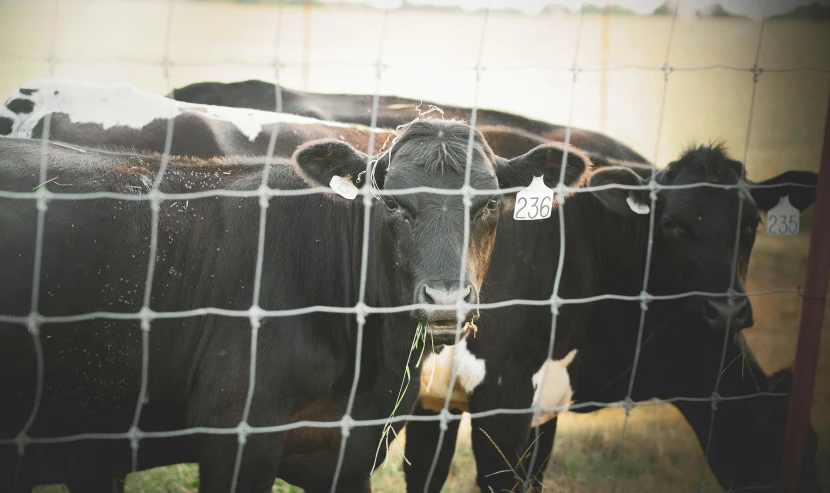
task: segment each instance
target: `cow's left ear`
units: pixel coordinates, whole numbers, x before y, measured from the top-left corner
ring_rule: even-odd
[[[650,201],[646,190],[636,190],[614,187],[610,187],[592,192],[604,205],[616,213],[624,215],[639,214],[650,214]],[[589,187],[598,187],[610,185],[641,186],[647,182],[630,167],[621,166],[599,168],[590,177],[588,183]]]
[[[812,205],[815,199],[818,177],[817,173],[802,171],[787,171],[777,176],[756,184],[757,185],[782,185],[766,188],[751,188],[751,194],[759,209],[767,211],[777,205],[781,197],[788,196],[791,204],[799,210],[803,210]]]
[[[533,178],[537,176],[543,176],[545,184],[549,187],[553,188],[559,183],[564,152],[564,144],[551,142],[540,145],[521,155],[509,160],[502,158],[496,158],[496,174],[500,188],[526,187],[531,183]],[[579,187],[583,185],[592,167],[590,159],[579,150],[569,146],[563,184],[569,187]]]
[[[366,182],[366,169],[369,156],[356,149],[347,143],[342,141],[331,139],[323,139],[308,142],[297,148],[293,155],[292,160],[300,176],[312,187],[332,187],[342,196],[347,197],[350,188],[361,188]],[[344,187],[338,191],[337,186]],[[377,172],[382,173],[379,168]]]

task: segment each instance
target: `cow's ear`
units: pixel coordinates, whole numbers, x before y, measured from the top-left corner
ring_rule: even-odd
[[[595,196],[607,207],[613,211],[622,215],[645,214],[650,213],[650,201],[646,190],[636,190],[614,187],[612,185],[637,186],[645,185],[646,181],[631,168],[622,166],[613,166],[599,169],[593,172],[587,182],[590,187],[612,186],[611,187],[594,191]]]
[[[799,210],[803,210],[812,205],[815,199],[818,177],[817,173],[802,171],[787,171],[777,176],[756,184],[766,186],[762,188],[751,187],[751,194],[759,209],[767,211],[777,205],[782,197],[788,196],[791,204]],[[781,185],[766,188],[770,185]]]
[[[292,160],[300,176],[312,187],[345,187],[346,194],[337,192],[347,197],[349,188],[360,188],[367,182],[366,177],[367,162],[370,160],[369,156],[359,151],[347,143],[332,139],[322,139],[308,142],[297,148],[293,155]]]
[[[540,145],[521,155],[509,160],[501,158],[496,158],[496,173],[500,188],[526,187],[531,183],[533,178],[542,175],[547,186],[552,188],[559,184],[563,159],[565,153],[564,144],[551,142]],[[590,159],[581,151],[569,146],[563,184],[569,187],[579,187],[583,185],[592,167]]]

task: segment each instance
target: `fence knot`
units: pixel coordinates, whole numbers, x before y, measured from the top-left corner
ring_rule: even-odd
[[[474,190],[468,184],[462,185],[463,205],[468,209],[472,207],[472,198],[474,194]]]
[[[551,297],[550,302],[551,308],[551,312],[554,316],[558,316],[559,314],[559,308],[562,304],[562,302],[560,298],[555,294]]]
[[[719,394],[717,391],[714,391],[710,397],[711,401],[711,407],[712,411],[717,411],[718,409],[718,404],[723,401],[723,398]]]
[[[40,321],[36,313],[31,313],[27,319],[27,327],[29,332],[34,336],[40,336]]]
[[[628,396],[624,399],[623,403],[623,407],[625,411],[626,416],[630,416],[631,411],[635,406],[635,402]]]
[[[445,407],[440,411],[439,416],[439,422],[440,430],[445,431],[448,429],[448,423],[451,416],[449,410]]]
[[[261,209],[266,209],[269,207],[270,191],[269,187],[264,183],[258,187],[259,205]]]
[[[371,180],[367,180],[368,183],[361,188],[360,190],[362,194],[362,199],[364,207],[371,208],[373,202],[372,187]]]
[[[349,414],[343,416],[340,424],[342,437],[346,438],[349,437],[351,428],[353,428],[355,423]]]
[[[137,426],[133,426],[127,431],[126,436],[129,440],[131,449],[136,452],[138,449],[139,440],[143,437],[143,433]]]
[[[17,452],[20,457],[24,454],[25,447],[29,442],[29,438],[26,434],[25,430],[21,430],[21,432],[15,437],[14,441],[17,447]]]
[[[143,307],[139,312],[139,316],[141,323],[141,329],[145,331],[149,331],[151,322],[153,318],[153,311],[147,307]]]
[[[151,210],[155,213],[158,213],[160,210],[160,201],[163,199],[162,194],[157,187],[153,187],[148,193],[148,197],[150,201]]]
[[[48,203],[51,193],[43,187],[37,190],[38,195],[38,199],[36,205],[38,212],[46,212],[48,208]]]
[[[361,301],[355,305],[355,311],[358,324],[365,324],[366,320],[366,317],[369,313],[368,306]]]
[[[245,421],[241,421],[237,428],[237,433],[238,443],[241,445],[245,445],[247,441],[247,436],[251,434],[252,430],[251,426]]]
[[[653,299],[653,297],[646,291],[642,291],[639,296],[640,300],[640,307],[642,311],[647,311],[648,309],[648,303],[650,303]]]
[[[261,323],[263,316],[263,310],[257,305],[253,305],[249,310],[249,318],[251,325],[252,329],[258,329],[261,327]]]
[[[753,74],[753,82],[757,84],[759,76],[763,73],[763,69],[757,65],[757,63],[752,66],[751,71]]]
[[[661,68],[664,74],[664,81],[668,81],[669,76],[674,70],[672,66],[667,63],[669,62],[665,62]]]

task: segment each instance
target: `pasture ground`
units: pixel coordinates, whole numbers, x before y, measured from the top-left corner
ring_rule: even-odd
[[[481,53],[482,77],[476,92],[474,72],[483,22],[483,15],[424,11],[391,11],[383,47],[379,50],[384,13],[362,8],[323,7],[312,10],[309,45],[303,48],[303,10],[291,7],[175,2],[170,12],[166,2],[149,0],[97,1],[8,0],[0,3],[0,99],[30,79],[51,74],[97,82],[126,81],[160,94],[192,82],[210,80],[276,79],[289,87],[327,92],[382,93],[425,98],[448,104],[473,105],[495,108],[607,132],[664,166],[690,143],[724,140],[734,156],[747,162],[750,178],[762,179],[787,169],[817,170],[830,80],[830,23],[767,21],[757,64],[766,70],[759,76],[750,126],[753,73],[721,66],[752,67],[761,26],[758,22],[728,19],[680,20],[676,26],[667,61],[677,69],[669,75],[661,120],[664,80],[663,66],[671,26],[668,18],[613,17],[609,23],[608,53],[603,63],[602,22],[597,16],[585,16],[578,48],[579,16],[493,13],[488,21]],[[692,432],[672,405],[634,408],[618,472],[618,491],[695,491],[704,458]],[[553,459],[546,476],[547,491],[581,493],[609,491],[616,462],[623,410],[611,409],[587,415],[566,414],[561,417]],[[768,373],[792,365],[801,303],[795,293],[754,297],[757,326],[746,332],[750,345]],[[787,238],[759,235],[750,267],[749,292],[802,285],[810,232],[804,223],[802,236]],[[830,313],[825,320],[812,420],[820,436],[819,465],[823,481],[830,481]],[[127,492],[192,492],[199,486],[196,467],[181,465],[129,475]],[[475,475],[467,426],[463,428],[446,492],[471,491]],[[394,449],[388,465],[372,478],[375,492],[403,491],[400,454]],[[709,471],[704,469],[704,491],[720,490]],[[581,71],[574,86],[571,70],[576,52]],[[379,55],[386,65],[378,83],[374,64]],[[172,13],[169,49],[165,48],[168,12]],[[61,492],[61,487],[41,487],[39,493]],[[279,482],[273,491],[297,491]],[[596,71],[604,64],[613,70]]]

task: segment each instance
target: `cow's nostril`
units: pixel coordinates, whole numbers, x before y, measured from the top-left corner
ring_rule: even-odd
[[[475,292],[472,288],[472,286],[468,285],[463,300],[468,303],[475,303],[476,299]]]
[[[423,291],[423,302],[427,304],[434,304],[436,303],[434,298],[430,292],[431,290],[428,286],[424,286]]]

